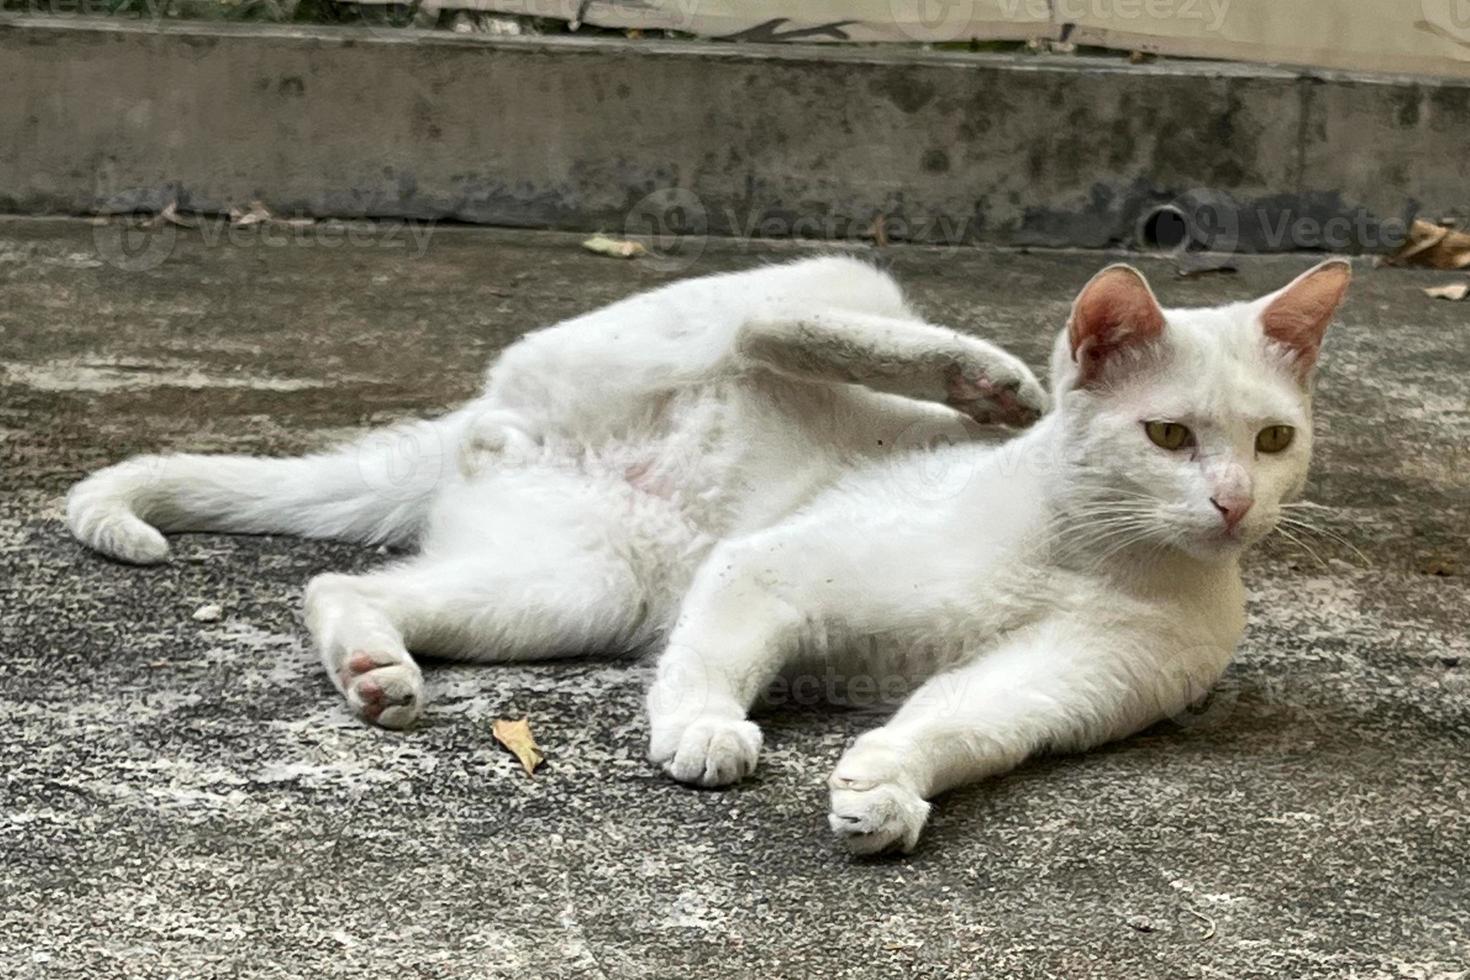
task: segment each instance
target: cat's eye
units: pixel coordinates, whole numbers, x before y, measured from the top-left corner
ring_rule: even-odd
[[[1292,426],[1284,425],[1274,425],[1262,429],[1256,437],[1255,446],[1258,452],[1270,454],[1280,453],[1289,447],[1293,442],[1295,431]]]
[[[1170,451],[1175,451],[1194,445],[1194,436],[1190,429],[1179,423],[1163,421],[1146,421],[1144,425],[1146,433],[1153,444]]]

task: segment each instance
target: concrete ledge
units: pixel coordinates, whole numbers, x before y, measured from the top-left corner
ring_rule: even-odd
[[[881,213],[888,238],[926,242],[1098,247],[1136,241],[1154,207],[1179,204],[1184,231],[1217,250],[1377,250],[1393,247],[1413,213],[1470,215],[1470,81],[1375,77],[1194,62],[1135,67],[1114,61],[970,55],[917,51],[578,39],[470,39],[447,34],[179,24],[156,25],[25,17],[0,19],[0,212],[76,214],[155,210],[174,199],[185,209],[216,212],[257,198],[279,213],[433,219],[562,229],[844,238],[864,236]],[[1168,221],[1148,227],[1169,238]]]

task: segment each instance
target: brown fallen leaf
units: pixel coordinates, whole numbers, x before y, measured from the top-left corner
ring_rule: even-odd
[[[1452,301],[1462,301],[1470,294],[1470,281],[1461,283],[1453,283],[1435,287],[1427,287],[1423,290],[1427,297]]]
[[[172,201],[156,215],[149,219],[146,223],[149,227],[157,227],[164,224],[168,224],[188,228],[198,227],[200,221],[196,218],[185,218],[178,213],[177,201]]]
[[[247,226],[263,224],[291,227],[308,227],[315,224],[315,218],[282,218],[275,215],[259,200],[251,202],[248,208],[230,207],[229,218],[232,225]]]
[[[521,763],[528,776],[533,775],[536,768],[544,761],[544,757],[533,738],[528,717],[518,720],[497,719],[492,726],[492,733],[497,740],[514,754]]]
[[[886,215],[878,212],[864,237],[871,238],[876,246],[880,248],[886,247],[889,243],[886,226]]]
[[[615,239],[602,235],[596,235],[582,242],[582,247],[597,254],[618,258],[631,259],[645,254],[647,250],[644,245],[636,241]]]
[[[1419,571],[1423,574],[1439,577],[1453,577],[1459,574],[1460,570],[1458,564],[1452,557],[1432,555],[1420,564]]]
[[[1470,268],[1470,235],[1447,226],[1415,218],[1410,228],[1407,241],[1394,253],[1383,260],[1385,265],[1409,265],[1441,269],[1461,269]]]
[[[231,207],[229,211],[229,217],[231,224],[242,226],[248,226],[272,221],[273,216],[261,201],[252,201],[248,209],[243,209],[236,207]]]
[[[1230,274],[1238,272],[1238,268],[1234,261],[1224,257],[1203,255],[1199,256],[1185,255],[1179,258],[1175,267],[1176,275],[1182,278],[1191,278],[1213,274]]]

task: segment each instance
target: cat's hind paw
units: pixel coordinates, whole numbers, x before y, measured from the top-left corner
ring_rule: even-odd
[[[895,782],[874,782],[855,776],[844,776],[840,765],[829,781],[831,799],[828,820],[831,829],[850,852],[857,855],[871,855],[893,850],[909,853],[915,848],[932,806],[912,791]]]
[[[658,764],[674,779],[684,783],[706,787],[726,786],[745,778],[754,772],[762,742],[762,735],[758,726],[746,720],[714,717],[698,718],[684,726],[656,731],[650,743],[649,759]]]
[[[353,652],[343,664],[339,677],[342,689],[354,714],[366,721],[387,729],[402,729],[412,724],[421,714],[424,702],[424,687],[420,670],[411,660],[390,652]]]
[[[945,373],[947,404],[983,425],[999,424],[1015,427],[1026,427],[1040,419],[1049,408],[1050,402],[1045,389],[1025,365],[1010,355],[995,348],[988,362],[960,363],[951,366]]]

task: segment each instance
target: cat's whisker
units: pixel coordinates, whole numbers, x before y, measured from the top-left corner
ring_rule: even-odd
[[[1349,549],[1363,563],[1364,567],[1372,567],[1373,563],[1370,557],[1351,541],[1342,535],[1334,531],[1306,521],[1293,515],[1280,515],[1278,526],[1278,530],[1284,525],[1306,534],[1316,534],[1334,541]]]
[[[1089,521],[1073,526],[1063,526],[1062,531],[1069,544],[1088,544],[1107,537],[1120,531],[1146,526],[1150,522],[1138,515],[1120,515],[1115,517]]]
[[[1154,523],[1145,517],[1137,517],[1132,519],[1110,522],[1095,532],[1068,543],[1074,553],[1089,554],[1092,559],[1088,567],[1095,567],[1114,555],[1134,544],[1151,539]]]
[[[1326,561],[1322,559],[1318,553],[1293,533],[1285,528],[1278,525],[1277,529],[1287,540],[1303,550],[1326,569],[1330,567]]]

